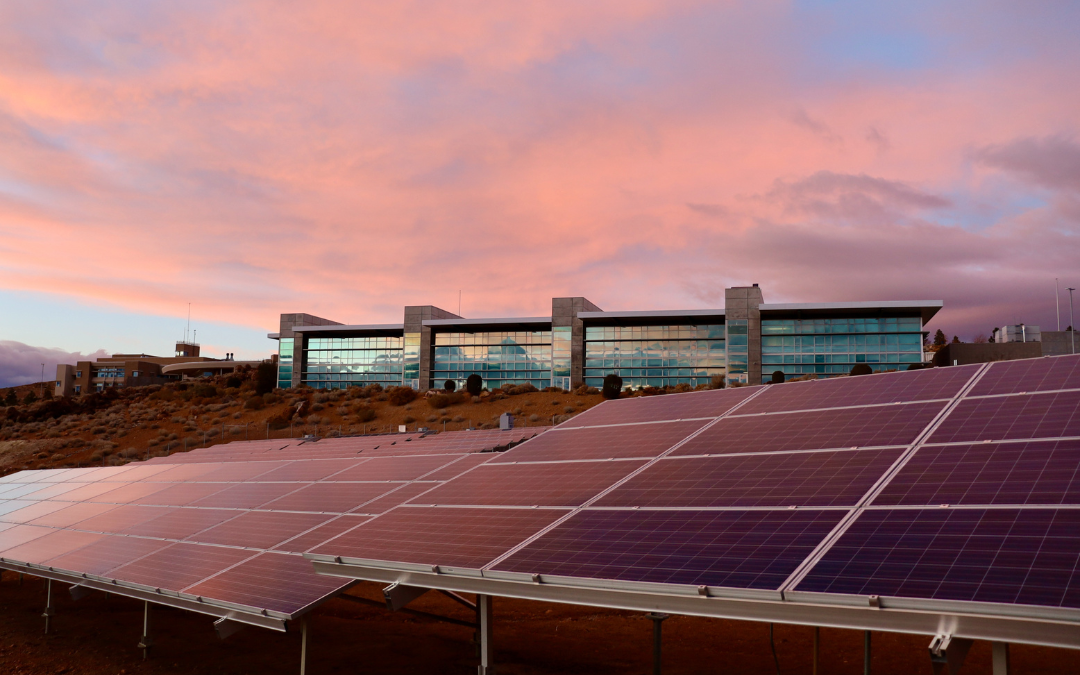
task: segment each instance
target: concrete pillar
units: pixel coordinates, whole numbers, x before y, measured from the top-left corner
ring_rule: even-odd
[[[584,297],[552,298],[552,341],[553,369],[552,378],[553,386],[567,386],[559,378],[569,377],[569,389],[575,388],[583,383],[584,345],[584,328],[582,320],[577,317],[579,312],[597,312],[602,310]]]

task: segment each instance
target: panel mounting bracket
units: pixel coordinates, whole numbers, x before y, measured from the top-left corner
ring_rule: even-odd
[[[396,582],[382,589],[386,602],[386,606],[389,611],[397,611],[405,607],[414,600],[428,592],[431,589],[422,587],[404,585],[398,582]]]
[[[939,634],[934,637],[929,647],[930,657],[933,669],[935,675],[957,675],[973,643],[972,639],[954,637],[950,634]]]

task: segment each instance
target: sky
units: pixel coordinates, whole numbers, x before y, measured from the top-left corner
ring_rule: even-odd
[[[543,3],[188,0],[10,0],[0,5],[0,383],[39,377],[41,364],[99,351],[169,354],[188,321],[209,356],[266,357],[281,312],[305,312],[347,323],[400,323],[403,304],[435,304],[469,317],[545,315],[554,296],[583,295],[606,310],[719,307],[725,286],[760,283],[766,302],[941,299],[946,307],[928,326],[968,339],[1009,322],[1056,328],[1054,278],[1060,278],[1063,329],[1068,322],[1067,288],[1080,281],[1080,3],[1036,0],[957,2],[605,0]]]

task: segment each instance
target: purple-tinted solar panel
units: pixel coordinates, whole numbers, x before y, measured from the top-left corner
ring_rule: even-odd
[[[252,551],[197,544],[177,543],[114,570],[108,576],[120,580],[178,592],[252,556]]]
[[[329,517],[318,514],[262,512],[247,512],[233,519],[189,537],[193,541],[262,549],[269,549],[282,542],[326,522]]]
[[[1064,436],[1080,436],[1080,391],[1070,392],[1008,396],[993,398],[964,400],[952,411],[930,438],[933,443],[1039,438],[1050,438]]]
[[[112,504],[79,503],[68,505],[63,509],[35,519],[32,524],[50,527],[63,528],[70,527],[83,520],[114,510],[119,507]]]
[[[32,494],[48,486],[50,484],[29,483],[25,484],[20,484],[9,486],[2,496],[2,499],[8,500],[18,498]]]
[[[41,564],[50,559],[70,552],[92,543],[107,535],[65,530],[54,530],[49,533],[16,547],[3,551],[3,557],[8,560],[13,560],[25,563]]]
[[[279,462],[269,462],[259,461],[259,462],[223,464],[214,470],[199,477],[199,482],[238,482],[247,480],[260,479],[263,474],[283,465]]]
[[[184,506],[217,493],[227,488],[227,484],[217,483],[178,483],[176,484],[162,484],[168,486],[149,495],[133,501],[134,504],[145,504],[169,506]]]
[[[495,570],[628,581],[766,589],[777,589],[847,512],[840,510],[718,511],[589,510],[580,512],[496,566]]]
[[[77,523],[77,529],[108,533],[119,533],[129,528],[158,517],[174,509],[140,505],[122,505],[99,515],[93,516]]]
[[[366,517],[345,515],[331,520],[308,532],[274,547],[275,549],[289,552],[302,553],[327,541],[367,521]]]
[[[94,498],[102,494],[116,489],[120,485],[115,482],[95,482],[57,496],[57,500],[72,502],[85,502]]]
[[[43,562],[55,568],[99,576],[103,576],[111,570],[171,545],[170,542],[133,537],[115,536],[104,536],[106,537],[82,548]]]
[[[162,508],[157,510],[163,514],[158,517],[132,526],[122,531],[123,534],[169,539],[184,539],[204,530],[215,526],[239,515],[239,511],[222,509]]]
[[[703,508],[714,507],[814,506],[854,506],[901,454],[903,449],[871,450],[745,455],[696,458],[666,458],[660,460],[598,501],[594,506]]]
[[[294,483],[244,483],[226,487],[219,492],[191,503],[190,506],[247,509],[256,508],[296,490],[302,486]]]
[[[343,459],[329,460],[297,461],[262,474],[257,478],[261,482],[286,481],[302,481],[307,482],[320,480],[359,464],[363,460]],[[345,480],[335,475],[331,480]]]
[[[787,383],[783,386],[770,386],[760,395],[749,401],[739,409],[738,414],[788,411],[945,399],[954,397],[981,366],[974,365],[946,368],[939,368],[864,376],[856,378],[835,378]]]
[[[346,513],[396,488],[400,484],[381,482],[379,483],[314,483],[280,499],[265,504],[262,508],[267,510],[300,511],[322,513]]]
[[[1045,509],[935,509],[865,510],[796,588],[803,591],[1069,607],[1080,608],[1080,536],[1080,511]]]
[[[86,500],[92,502],[126,504],[136,501],[162,490],[169,485],[164,483],[154,483],[144,482],[131,484],[110,483],[119,487]]]
[[[921,447],[894,477],[874,501],[874,505],[911,505],[970,504],[974,505],[1043,504],[1080,504],[1080,440],[1063,440],[1057,441]]]
[[[443,467],[425,475],[423,480],[440,481],[445,481],[457,476],[474,467],[487,462],[499,455],[492,453],[475,453],[463,456],[459,459]]]
[[[973,389],[971,396],[1080,388],[1080,355],[1068,355],[1064,356],[999,362],[992,364]]]
[[[632,398],[605,402],[580,414],[563,424],[561,428],[703,418],[716,417],[725,413],[757,391],[759,387],[744,387],[740,388]]]
[[[279,553],[263,553],[210,579],[188,589],[187,593],[233,603],[290,614],[297,613],[313,603],[348,586],[353,581],[316,574],[310,561],[299,556]]]
[[[725,418],[676,450],[673,455],[748,453],[896,445],[909,445],[938,413],[945,404],[937,402],[893,405],[889,406],[775,414]]]
[[[19,523],[27,523],[36,519],[67,507],[69,504],[62,502],[39,501],[30,503],[30,505],[2,515],[0,519],[6,522]]]
[[[315,548],[312,552],[338,556],[430,565],[479,569],[565,514],[563,509],[527,509],[403,507],[378,517],[324,545]]]
[[[86,483],[59,483],[51,484],[26,495],[25,499],[41,500],[50,499],[84,486]],[[7,498],[2,495],[0,497]]]
[[[35,539],[52,533],[57,531],[51,528],[40,527],[28,525],[17,525],[0,531],[0,558],[8,550],[15,548]]]
[[[117,476],[117,479],[123,482],[130,482],[141,481],[149,479],[155,475],[160,473],[168,468],[167,466],[150,465],[142,463],[125,466],[128,470]],[[110,480],[113,478],[103,478],[96,479],[99,480]]]
[[[448,505],[537,506],[579,506],[645,464],[645,460],[617,460],[584,462],[525,464],[489,464],[478,468],[419,497],[414,503]]]
[[[183,464],[174,466],[159,473],[152,477],[152,480],[156,482],[186,482],[196,480],[209,473],[221,468],[222,464],[209,463],[204,464]]]
[[[608,427],[553,430],[499,455],[490,464],[513,462],[624,458],[649,458],[658,456],[708,423],[708,421],[688,421],[665,422]]]
[[[330,480],[335,481],[403,481],[414,480],[451,462],[458,457],[451,455],[425,455],[413,457],[383,457],[370,459],[356,467],[341,472],[333,476]]]
[[[355,512],[373,515],[378,515],[394,507],[407,502],[440,485],[436,482],[418,482],[402,484],[395,490],[359,507]]]

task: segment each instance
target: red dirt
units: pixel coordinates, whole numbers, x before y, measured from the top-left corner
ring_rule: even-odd
[[[74,673],[85,675],[209,673],[299,673],[300,635],[297,627],[287,635],[250,627],[222,642],[213,634],[211,617],[158,607],[151,609],[154,646],[147,661],[136,647],[141,635],[143,603],[98,592],[74,603],[60,584],[54,584],[55,614],[50,635],[43,635],[44,581],[27,577],[21,586],[15,573],[4,572],[0,586],[0,673],[27,675]],[[639,614],[582,607],[496,598],[494,635],[499,675],[651,673],[652,622]],[[308,674],[357,673],[475,674],[477,659],[470,629],[334,599],[314,611],[310,620]],[[664,672],[671,675],[698,674],[758,675],[775,673],[769,646],[767,624],[674,616],[664,622]],[[929,637],[874,632],[872,672],[876,675],[932,674],[927,649]],[[856,675],[862,673],[862,633],[848,630],[822,629],[821,674]],[[1015,645],[1011,655],[1013,675],[1080,673],[1080,660],[1074,651]],[[781,674],[810,675],[812,628],[777,624],[775,633]],[[471,612],[436,593],[428,593],[409,607],[469,620]],[[962,673],[990,673],[990,644],[981,641],[973,647]],[[350,592],[373,600],[382,596],[376,585],[363,583]]]

